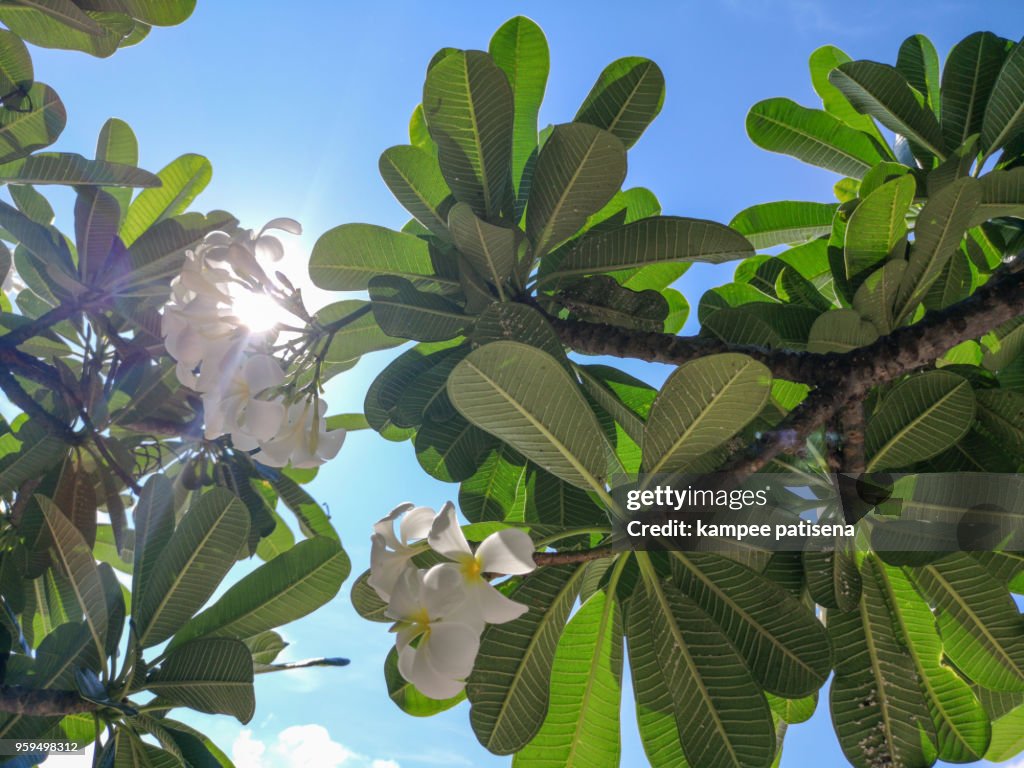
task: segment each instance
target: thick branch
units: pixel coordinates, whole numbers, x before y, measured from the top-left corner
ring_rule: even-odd
[[[709,355],[730,352],[742,353],[766,365],[776,376],[790,380],[814,382],[813,368],[807,364],[807,354],[788,350],[772,350],[764,347],[731,344],[715,338],[691,336],[687,337],[655,332],[627,329],[611,325],[564,319],[548,316],[549,321],[564,344],[574,350],[588,354],[603,355],[679,365]]]
[[[931,363],[937,357],[958,343],[976,338],[1024,312],[1024,270],[995,275],[970,297],[943,310],[929,312],[921,321],[898,329],[867,346],[845,353],[820,354],[732,344],[714,338],[674,336],[670,334],[626,329],[608,325],[547,317],[563,343],[576,351],[678,365],[711,354],[734,352],[745,354],[765,364],[779,378],[819,385],[832,384],[853,373],[859,377],[861,387],[865,390],[878,381],[887,381]]]
[[[55,690],[46,690],[10,685],[0,685],[0,712],[32,716],[57,716],[93,712],[100,709],[100,705],[84,699],[75,691]]]
[[[591,549],[559,552],[534,553],[533,557],[535,564],[539,567],[582,563],[611,556],[615,553],[611,545]]]

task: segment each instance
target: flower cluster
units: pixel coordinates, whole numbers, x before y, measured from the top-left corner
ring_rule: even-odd
[[[438,514],[431,508],[402,504],[373,526],[370,585],[388,605],[386,614],[395,621],[398,668],[403,677],[429,698],[444,699],[457,695],[465,686],[465,679],[472,670],[479,647],[480,636],[487,623],[506,623],[524,614],[529,608],[506,597],[488,581],[488,576],[526,574],[535,569],[532,540],[525,532],[509,528],[492,533],[473,552],[459,525],[454,507],[449,501]],[[417,567],[412,558],[431,549],[446,560],[427,569]],[[393,526],[399,520],[397,536]]]
[[[229,434],[236,449],[255,452],[254,459],[268,466],[316,467],[337,455],[345,436],[345,430],[326,431],[326,403],[318,397],[306,397],[290,403],[281,389],[286,377],[279,361],[267,352],[276,334],[273,321],[280,308],[267,291],[273,285],[260,262],[279,261],[285,252],[279,239],[266,233],[273,229],[300,235],[302,226],[292,219],[281,218],[270,221],[259,231],[211,232],[195,250],[188,251],[182,271],[172,284],[171,298],[163,308],[162,329],[166,350],[175,361],[179,381],[202,395],[207,440]],[[271,322],[263,331],[256,328],[269,318]]]

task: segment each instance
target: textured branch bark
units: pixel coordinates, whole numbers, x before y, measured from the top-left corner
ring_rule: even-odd
[[[868,388],[876,381],[887,381],[928,364],[941,354],[962,341],[976,338],[1024,312],[1024,269],[996,274],[970,297],[943,310],[929,312],[918,323],[898,329],[867,346],[845,353],[809,353],[733,344],[705,337],[684,337],[661,333],[631,330],[607,325],[548,317],[550,322],[564,344],[575,351],[678,365],[706,355],[730,352],[746,354],[770,367],[776,377],[817,385],[831,385],[852,373],[860,378],[862,387]]]
[[[764,364],[778,377],[801,382],[813,382],[814,371],[807,354],[788,350],[772,350],[764,347],[731,344],[714,338],[677,336],[663,333],[627,329],[610,325],[563,319],[548,316],[548,320],[564,344],[574,350],[588,354],[602,355],[679,365],[708,355],[732,352],[742,353]]]
[[[0,685],[0,712],[32,716],[57,716],[93,712],[100,709],[99,705],[81,698],[76,691],[38,689],[11,685]]]
[[[764,433],[759,440],[734,455],[723,469],[738,481],[763,468],[776,456],[801,450],[808,437],[842,409],[855,402],[859,405],[872,387],[932,364],[941,354],[964,341],[977,338],[998,326],[1024,313],[1024,271],[1016,270],[998,274],[968,298],[943,310],[928,313],[919,323],[901,328],[869,345],[843,354],[817,355],[820,374],[817,388],[774,429]]]
[[[533,557],[535,564],[539,567],[583,563],[611,556],[615,553],[611,545],[591,549],[548,553],[535,553]]]

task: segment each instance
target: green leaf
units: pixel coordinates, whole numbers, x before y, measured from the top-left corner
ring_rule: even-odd
[[[598,275],[571,283],[562,288],[555,298],[570,312],[570,318],[628,328],[660,332],[670,309],[667,299],[657,290],[636,291],[623,287],[609,275]]]
[[[63,104],[55,91],[48,86],[37,82],[31,87],[20,108],[16,110],[6,107],[0,108],[0,163],[6,163],[24,157],[34,151],[48,146],[54,143],[63,130],[66,123],[66,112]],[[0,20],[8,9],[0,8]]]
[[[1005,715],[995,720],[992,725],[992,739],[990,749],[984,756],[986,760],[997,762],[1010,760],[1024,750],[1024,705],[1020,705]]]
[[[661,70],[653,61],[640,57],[624,57],[613,62],[604,69],[574,118],[574,122],[587,123],[611,132],[621,140],[627,150],[637,141],[662,108],[665,95],[665,81]]]
[[[283,471],[271,471],[270,482],[284,504],[296,517],[301,533],[307,537],[325,537],[340,541],[339,537],[321,506],[293,479]]]
[[[843,93],[829,81],[829,73],[841,64],[852,60],[843,50],[831,45],[825,45],[815,50],[808,59],[813,88],[821,99],[825,111],[853,129],[868,134],[877,141],[877,147],[885,148],[885,143],[875,123],[869,116],[859,113],[849,102]]]
[[[41,477],[67,455],[69,445],[59,438],[51,435],[44,435],[40,438],[23,441],[18,451],[4,454],[0,459],[0,494],[7,494],[18,489],[28,480]]]
[[[97,140],[96,160],[125,165],[134,166],[138,165],[138,146],[136,137],[128,124],[116,118],[110,118],[103,125]],[[132,190],[124,187],[112,187],[105,190],[117,199],[120,209],[120,216],[122,221],[132,199]]]
[[[399,670],[397,649],[392,647],[389,651],[384,664],[384,675],[390,699],[407,714],[417,717],[429,717],[452,708],[466,699],[465,690],[455,696],[444,700],[433,699],[426,696],[404,678]]]
[[[366,290],[371,278],[377,275],[392,275],[411,279],[428,278],[435,282],[456,286],[458,281],[434,276],[434,268],[427,242],[415,236],[368,224],[346,224],[327,231],[317,240],[310,257],[309,269],[311,278],[317,286],[326,290]]]
[[[904,40],[900,47],[895,68],[919,94],[925,97],[925,101],[938,118],[940,111],[939,59],[933,43],[925,36],[917,33]]]
[[[856,291],[852,300],[853,308],[873,324],[880,334],[889,334],[900,315],[895,309],[908,265],[904,259],[893,259],[886,262],[867,276]]]
[[[995,81],[985,108],[981,131],[981,145],[987,156],[1017,137],[1024,128],[1024,45],[1018,43],[1009,52]]]
[[[562,528],[584,527],[607,523],[607,514],[586,491],[562,480],[550,473],[531,464],[528,464],[525,484],[526,496],[523,516],[527,523],[535,523]]]
[[[35,8],[47,16],[72,29],[92,35],[102,35],[102,29],[97,23],[70,0],[23,0],[22,5]]]
[[[522,235],[518,229],[492,225],[478,218],[467,204],[459,203],[452,208],[448,215],[448,225],[457,248],[483,277],[496,287],[501,295],[506,282],[512,275],[518,262],[518,246]]]
[[[476,349],[456,366],[448,380],[448,394],[457,410],[473,423],[506,442],[540,467],[581,488],[599,489],[605,473],[607,445],[596,418],[569,374],[560,362],[543,351],[519,342],[498,341]]]
[[[172,26],[182,23],[191,16],[196,4],[196,0],[120,0],[126,10],[132,17],[150,25],[159,26]]]
[[[0,165],[0,179],[10,184],[53,184],[89,186],[157,187],[160,179],[148,172],[131,166],[88,159],[75,153],[40,153]]]
[[[538,149],[537,117],[544,94],[549,70],[549,52],[546,38],[538,25],[524,16],[516,16],[503,24],[495,33],[490,42],[489,52],[495,64],[503,70],[512,89],[514,106],[511,174],[517,203],[515,221],[519,221],[523,207],[528,196]]]
[[[133,269],[114,278],[114,285],[123,288],[142,285],[147,282],[169,283],[169,278],[178,274],[184,261],[184,251],[198,243],[210,232],[227,228],[237,223],[233,216],[223,211],[213,211],[206,215],[198,213],[185,213],[159,222],[145,231],[129,248],[128,253]]]
[[[582,239],[565,257],[554,272],[547,274],[538,281],[538,285],[584,275],[612,272],[672,262],[689,261],[720,263],[754,255],[753,247],[741,234],[719,223],[699,219],[665,216],[659,216],[640,220],[616,229]]]
[[[935,114],[920,101],[920,95],[914,91],[900,72],[891,66],[871,61],[852,61],[839,66],[829,74],[830,82],[843,92],[854,108],[873,117],[886,127],[916,143],[940,159],[945,158],[945,142]]]
[[[771,715],[763,694],[742,659],[712,620],[674,587],[653,574],[646,578],[632,599],[627,619],[632,663],[635,639],[639,641],[649,631],[652,642],[637,644],[635,668],[645,669],[645,681],[656,675],[668,691],[668,701],[660,689],[648,693],[649,698],[670,705],[688,765],[712,768],[740,768],[744,766],[768,766],[775,752],[775,738]],[[639,678],[634,685],[643,685]]]
[[[823,313],[815,321],[811,328],[806,349],[813,353],[844,352],[873,343],[879,336],[878,330],[871,321],[864,319],[858,311],[851,309],[838,309]]]
[[[404,339],[388,336],[380,326],[371,312],[355,319],[334,332],[327,337],[321,380],[325,381],[339,372],[349,369],[364,355],[370,352],[392,348],[404,343]],[[355,313],[367,305],[363,300],[349,299],[330,304],[315,312],[315,319],[321,326],[325,326]]]
[[[1024,691],[1024,627],[1013,599],[1005,587],[995,581],[981,565],[965,553],[954,553],[934,563],[914,571],[914,579],[936,608],[945,654],[970,679],[987,688],[999,691]]]
[[[197,195],[207,186],[212,176],[212,166],[207,158],[194,154],[185,154],[174,160],[157,173],[161,186],[143,191],[131,202],[119,233],[125,245],[130,246],[148,229],[159,222],[184,212]]]
[[[19,36],[7,30],[1,30],[0,35],[0,95],[5,95],[5,100],[12,99],[19,90],[23,94],[28,92],[32,85],[34,77],[34,73],[31,58],[27,48]]]
[[[788,99],[774,98],[758,102],[750,111],[746,120],[747,132],[753,142],[764,149],[790,155],[808,163],[859,179],[877,163],[887,159],[868,135],[848,126],[838,118],[824,111],[805,108]]]
[[[907,234],[906,213],[915,195],[915,182],[912,176],[906,175],[882,185],[869,194],[860,204],[850,217],[847,227],[843,257],[846,278],[857,283],[856,278],[885,260],[897,244]]]
[[[734,217],[729,226],[745,236],[755,248],[760,249],[782,244],[805,242],[830,233],[837,205],[809,202],[781,201],[752,206],[740,212]]]
[[[467,203],[478,214],[490,219],[497,218],[510,185],[510,164],[513,142],[514,105],[508,78],[488,54],[478,51],[453,51],[436,63],[428,72],[423,91],[423,106],[429,132],[437,147],[441,171],[456,200]]]
[[[841,651],[836,658],[836,669],[831,692],[831,706],[833,723],[844,754],[856,768],[871,768],[877,765],[929,766],[935,761],[934,728],[923,694],[915,681],[917,672],[904,644],[905,640],[898,635],[884,594],[874,578],[865,578],[863,586],[863,596],[854,612],[828,612],[828,626],[833,646]],[[864,564],[868,572],[881,566],[870,559]]]
[[[157,696],[157,700],[165,704],[186,706],[201,712],[232,715],[244,724],[251,719],[255,709],[253,686],[253,662],[248,648],[238,640],[220,637],[196,640],[170,651],[166,659],[146,680],[145,687]]]
[[[997,439],[1003,447],[1024,455],[1024,393],[1004,389],[978,390],[976,394],[978,408],[977,415],[982,426]]]
[[[518,510],[521,516],[521,502],[525,494],[525,483],[526,463],[524,458],[509,446],[502,444],[487,456],[474,474],[461,483],[459,493],[459,508],[469,522],[500,521],[510,519]]]
[[[575,234],[586,222],[589,216],[602,208],[620,188],[626,173],[626,151],[621,141],[611,133],[583,123],[557,125],[539,153],[526,214],[526,233],[532,244],[535,257],[540,258]]]
[[[953,46],[944,67],[941,85],[941,124],[947,145],[951,148],[959,146],[971,135],[980,133],[990,93],[1006,58],[1006,41],[990,32],[975,32]]]
[[[460,482],[473,476],[481,466],[484,454],[494,448],[497,443],[489,434],[460,416],[442,421],[427,420],[418,430],[415,437],[416,458],[422,468],[431,476],[445,482]]]
[[[729,353],[702,357],[679,366],[666,381],[651,408],[643,438],[643,471],[650,474],[694,470],[719,447],[737,433],[760,412],[770,393],[771,373],[765,366],[744,355]]]
[[[622,617],[616,598],[599,591],[586,601],[568,623],[556,650],[551,675],[551,699],[547,716],[536,736],[514,759],[513,766],[551,765],[593,768],[618,766],[621,749],[619,719],[622,667]]]
[[[541,727],[547,713],[551,692],[552,668],[559,639],[579,592],[585,564],[540,569],[526,579],[508,596],[530,607],[529,611],[511,622],[488,626],[481,639],[481,651],[467,684],[467,695],[471,703],[470,721],[477,738],[484,747],[496,754],[510,754],[525,748]]]
[[[911,376],[898,383],[887,395],[870,419],[865,434],[865,448],[870,457],[866,468],[868,472],[902,468],[937,455],[957,442],[969,429],[974,419],[975,397],[968,381],[955,374],[940,370],[933,370]]]
[[[886,600],[897,632],[901,635],[907,652],[913,660],[917,678],[935,725],[939,758],[949,762],[968,762],[978,760],[985,754],[991,735],[989,717],[965,681],[943,662],[943,649],[930,606],[917,592],[901,569],[887,566],[873,559],[866,572],[869,578],[873,578]]]
[[[55,217],[54,211],[48,200],[31,185],[13,185],[8,188],[11,196],[19,210],[35,222],[45,226],[51,225]]]
[[[630,668],[638,727],[644,751],[652,768],[688,768],[680,740],[680,731],[676,724],[674,700],[664,672],[654,651],[655,643],[651,622],[636,620],[647,615],[645,605],[635,605],[647,599],[641,590],[633,594],[626,612],[626,634]]]
[[[997,170],[983,175],[978,180],[981,192],[981,201],[969,224],[973,226],[997,217],[1006,216],[1024,217],[1024,168],[1015,168],[1008,171]]]
[[[65,514],[48,498],[36,494],[35,499],[41,506],[57,561],[68,581],[76,604],[88,627],[100,655],[104,656],[108,619],[107,602],[99,572],[89,545]]]
[[[100,19],[114,21],[117,17],[128,20],[124,15],[99,14],[95,16],[79,11],[77,17],[80,23],[78,27],[70,26],[63,21],[26,4],[0,6],[0,20],[13,32],[28,42],[41,47],[78,50],[100,57],[110,56],[116,50],[125,36],[113,27],[100,24]],[[70,0],[38,0],[39,3],[60,1],[64,6],[71,6]],[[92,31],[86,31],[85,26]]]
[[[207,600],[233,565],[240,548],[248,540],[249,514],[243,503],[226,489],[215,488],[204,493],[182,518],[172,535],[158,555],[147,580],[139,582],[140,590],[132,609],[140,643],[144,648],[153,646],[172,636]]]
[[[102,189],[90,187],[79,187],[75,207],[75,230],[78,259],[78,271],[84,281],[91,281],[105,264],[113,249],[120,216],[120,210],[117,200]]]
[[[379,161],[380,174],[396,199],[422,224],[439,237],[448,241],[447,214],[454,200],[434,157],[431,152],[416,146],[400,145],[385,150]]]
[[[929,197],[928,201],[918,215],[915,226],[915,237],[910,253],[908,266],[901,279],[898,317],[902,317],[922,301],[931,285],[938,279],[950,258],[958,248],[982,199],[981,185],[975,179],[968,177],[953,182]]]
[[[243,640],[301,618],[325,604],[335,596],[350,571],[350,561],[337,540],[322,537],[305,540],[251,572],[237,582],[214,604],[190,620],[174,636],[169,647],[174,648],[199,637],[228,637]]]
[[[811,695],[823,685],[831,671],[832,654],[824,629],[814,614],[778,585],[743,565],[720,555],[696,552],[673,552],[673,570],[677,587],[705,611],[733,643],[757,681],[770,693],[789,698]]]
[[[147,480],[138,499],[134,511],[135,544],[133,557],[132,580],[132,595],[141,596],[145,584],[149,582],[156,563],[174,530],[175,513],[173,485],[164,474],[155,474]]]
[[[421,341],[441,341],[451,339],[462,335],[471,319],[464,315],[458,305],[437,294],[419,290],[407,279],[394,275],[380,275],[370,279],[368,287],[374,316],[382,331],[390,336]]]

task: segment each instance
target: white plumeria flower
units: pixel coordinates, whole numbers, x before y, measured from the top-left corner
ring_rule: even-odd
[[[289,464],[297,468],[310,468],[319,466],[336,455],[342,446],[346,433],[344,429],[326,431],[326,402],[317,399],[315,408],[311,398],[293,404],[288,407],[285,418],[278,433],[269,440],[260,442],[260,450],[254,458],[266,466],[283,467]]]
[[[0,287],[0,292],[5,293],[19,293],[27,287],[23,280],[20,277],[13,263],[10,263],[7,272]]]
[[[527,611],[528,607],[505,596],[485,579],[483,574],[506,575],[528,574],[536,567],[533,558],[534,544],[525,532],[510,528],[498,531],[485,538],[474,554],[459,525],[454,507],[448,505],[433,522],[428,539],[431,548],[453,562],[435,567],[459,574],[467,598],[460,612],[460,619],[482,629],[484,623],[503,623],[516,619]]]
[[[397,621],[392,630],[397,633],[398,668],[402,676],[426,696],[436,699],[446,699],[456,695],[465,688],[465,679],[471,673],[479,647],[479,634],[472,626],[448,618],[457,611],[465,597],[460,587],[458,574],[441,566],[436,566],[428,571],[406,568],[395,585],[386,614]]]
[[[241,278],[266,285],[269,280],[260,261],[278,262],[283,258],[284,250],[282,243],[272,235],[264,234],[269,229],[277,229],[297,235],[302,233],[301,224],[293,219],[279,218],[269,221],[258,233],[251,230],[238,229],[232,232],[211,232],[204,241],[204,255],[207,259],[229,263]]]
[[[248,451],[258,449],[260,441],[271,440],[281,427],[285,416],[285,408],[280,398],[273,400],[257,399],[259,394],[268,389],[280,386],[284,381],[285,375],[276,359],[266,354],[255,354],[248,357],[226,380],[222,379],[219,387],[203,395],[207,439],[213,439],[227,433],[231,434],[235,448]]]
[[[371,574],[367,582],[384,601],[390,600],[392,590],[405,569],[415,567],[410,563],[413,556],[424,550],[424,546],[414,546],[414,542],[425,540],[437,513],[430,507],[416,507],[410,503],[402,503],[374,525],[374,533],[371,537]],[[393,523],[401,517],[397,536]]]

